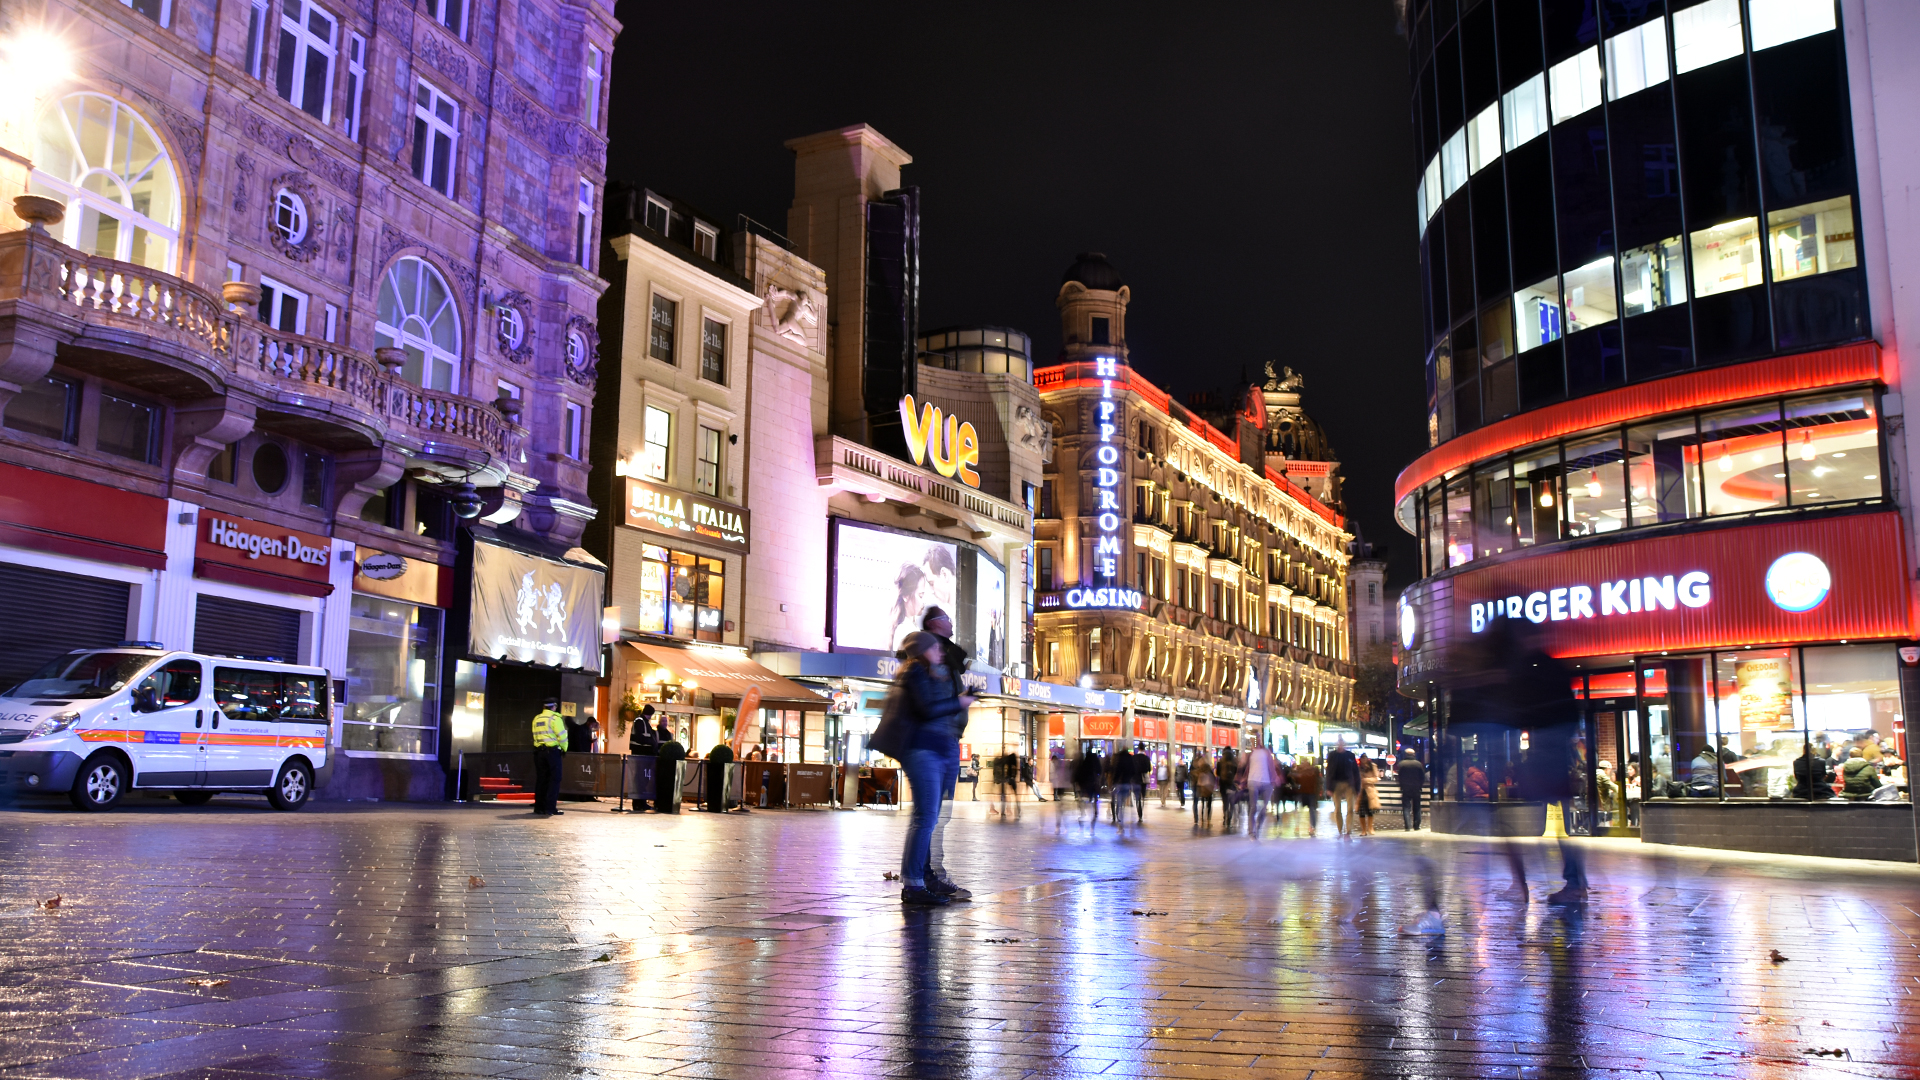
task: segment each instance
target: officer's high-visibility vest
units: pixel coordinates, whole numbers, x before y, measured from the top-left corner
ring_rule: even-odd
[[[555,748],[564,749],[568,742],[564,719],[559,712],[547,709],[537,714],[532,721],[532,729],[533,741],[536,748]]]

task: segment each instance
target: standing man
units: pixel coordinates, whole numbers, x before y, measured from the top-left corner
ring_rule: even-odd
[[[653,724],[654,708],[650,703],[643,707],[633,723],[629,739],[629,755],[638,758],[653,758],[657,752],[658,740]],[[642,796],[652,792],[642,792],[637,788],[632,794],[635,813],[647,809],[650,799]]]
[[[551,816],[563,813],[556,807],[565,751],[569,739],[566,722],[558,711],[558,698],[547,698],[542,709],[531,721],[534,750],[535,778],[535,795],[534,812],[536,816]]]
[[[1410,832],[1421,828],[1422,814],[1421,800],[1426,782],[1425,770],[1410,748],[1404,748],[1400,759],[1395,768],[1395,774],[1399,787],[1405,829]]]
[[[1333,803],[1333,817],[1337,835],[1350,838],[1356,809],[1356,800],[1360,785],[1360,776],[1356,756],[1341,740],[1327,755],[1325,778]]]
[[[946,824],[951,818],[960,773],[957,742],[964,737],[969,718],[967,711],[976,699],[966,693],[964,673],[970,663],[969,654],[952,640],[954,629],[950,616],[934,604],[923,612],[922,631],[934,635],[940,646],[940,658],[954,698],[963,704],[956,722],[954,754],[948,765],[940,799],[940,813],[931,835],[928,873],[931,879],[942,884],[929,886],[953,899],[966,900],[971,899],[971,893],[953,884],[944,864],[944,837]],[[973,798],[977,801],[979,762],[977,754],[974,758]],[[911,660],[903,651],[900,658]]]

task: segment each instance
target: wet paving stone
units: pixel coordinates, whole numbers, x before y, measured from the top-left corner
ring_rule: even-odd
[[[933,911],[901,910],[894,870],[905,821],[888,811],[620,816],[584,803],[549,821],[503,806],[320,806],[283,816],[252,800],[224,797],[201,809],[137,800],[117,814],[87,817],[52,805],[0,811],[0,1078],[282,1078],[865,1077],[1520,1078],[1920,1077],[1920,869],[1591,843],[1592,899],[1583,909],[1548,907],[1560,860],[1546,841],[1521,845],[1534,879],[1527,904],[1509,893],[1504,852],[1485,840],[1389,834],[1350,843],[1301,837],[1289,815],[1261,842],[1194,829],[1183,811],[1149,806],[1145,827],[1090,829],[1041,805],[1006,823],[963,801],[950,831],[950,866],[976,899]],[[1447,933],[1435,939],[1399,934],[1423,910],[1423,859],[1436,869]]]

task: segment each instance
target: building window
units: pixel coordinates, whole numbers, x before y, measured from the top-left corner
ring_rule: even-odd
[[[1087,670],[1092,673],[1100,673],[1102,669],[1102,630],[1096,627],[1089,631],[1087,637]]]
[[[1457,131],[1443,144],[1440,156],[1441,162],[1443,199],[1449,197],[1465,184],[1469,171],[1468,165],[1467,132],[1463,129]]]
[[[1060,675],[1060,643],[1056,640],[1047,641],[1046,658],[1046,670],[1049,675]]]
[[[1595,45],[1553,66],[1549,71],[1550,93],[1553,120],[1556,124],[1583,114],[1599,106],[1602,98],[1602,79],[1599,48]]]
[[[1824,0],[1749,0],[1749,15],[1753,50],[1758,51],[1837,28],[1834,5]]]
[[[1675,74],[1682,74],[1742,54],[1744,47],[1739,0],[1709,0],[1703,3],[1672,13]]]
[[[1614,279],[1614,258],[1609,256],[1568,272],[1562,280],[1563,310],[1567,319],[1566,332],[1570,333],[1614,321],[1619,314]]]
[[[28,384],[7,404],[4,417],[4,428],[70,444],[78,443],[78,421],[81,385],[77,381],[50,376]]]
[[[465,33],[466,0],[425,0],[423,6],[426,13],[457,36],[464,38]]]
[[[695,488],[699,493],[719,497],[723,436],[720,430],[702,424],[698,430]]]
[[[1546,75],[1541,73],[1504,95],[1501,102],[1505,148],[1509,153],[1545,133],[1548,126]]]
[[[643,435],[644,443],[640,470],[645,478],[665,482],[669,479],[672,417],[668,411],[652,406],[646,406],[644,413]]]
[[[713,319],[703,319],[700,378],[723,385],[726,381],[726,325]]]
[[[96,448],[102,452],[150,464],[157,460],[157,446],[160,429],[160,411],[155,406],[103,393],[100,397]]]
[[[403,379],[429,389],[455,391],[460,361],[459,346],[460,338],[459,319],[451,290],[440,273],[420,258],[407,257],[397,260],[383,280],[377,313],[375,346],[404,349],[406,357],[402,371]]]
[[[671,550],[646,543],[642,547],[639,618],[637,628],[642,632],[703,641],[722,641],[724,628],[725,566],[724,561]]]
[[[426,81],[418,81],[415,93],[415,116],[412,172],[416,179],[449,198],[453,197],[457,139],[458,104]]]
[[[1038,547],[1037,552],[1037,588],[1041,591],[1050,591],[1055,588],[1054,565],[1054,553],[1051,547]]]
[[[1609,100],[1617,100],[1644,89],[1665,83],[1669,77],[1665,19],[1655,18],[1640,26],[1612,37],[1606,41],[1606,64]]]
[[[1855,233],[1851,197],[1843,197],[1772,212],[1768,216],[1769,246],[1774,279],[1778,281],[1853,267],[1857,264]]]
[[[248,74],[255,79],[263,78],[263,62],[265,38],[265,29],[269,20],[270,10],[266,0],[254,0],[250,9],[246,46],[245,68]]]
[[[1759,249],[1758,219],[1750,217],[1712,226],[1690,234],[1694,276],[1694,296],[1698,298],[1760,285],[1763,280],[1763,263]]]
[[[1044,479],[1041,486],[1039,503],[1038,516],[1042,518],[1058,517],[1055,506],[1055,482],[1050,479]]]
[[[314,450],[301,451],[302,463],[301,500],[304,505],[318,507],[326,505],[327,482],[327,456]]]
[[[276,91],[282,99],[324,122],[328,121],[338,26],[334,17],[308,0],[283,0],[276,77]]]
[[[651,322],[649,344],[649,355],[653,358],[669,364],[676,364],[675,345],[678,303],[658,294],[652,296]]]
[[[330,343],[336,343],[338,339],[338,308],[333,304],[329,303],[324,305],[323,339]]]
[[[1687,297],[1685,272],[1680,237],[1674,237],[1657,243],[1622,252],[1622,282],[1625,313],[1630,316],[1686,302]]]
[[[440,661],[442,612],[437,609],[356,593],[351,598],[346,667],[347,695],[341,747],[350,753],[433,759],[437,753],[440,711],[437,689]]]
[[[1515,294],[1515,306],[1519,332],[1518,352],[1525,352],[1563,336],[1557,278],[1549,278],[1544,281],[1521,290]]]
[[[1110,334],[1110,318],[1103,316],[1093,316],[1091,320],[1089,344],[1100,345],[1111,345]]]
[[[306,240],[309,228],[309,216],[305,202],[298,193],[284,187],[275,192],[272,227],[288,245],[297,247]]]
[[[577,264],[584,268],[592,268],[592,246],[595,191],[591,182],[584,177],[578,179],[576,201],[576,219],[575,256]]]
[[[348,139],[355,142],[360,140],[362,128],[362,101],[365,83],[366,39],[357,32],[348,32],[347,75],[344,126],[344,131]]]
[[[501,379],[497,385],[497,399],[509,399],[515,401],[521,401],[523,392],[522,388],[516,384]]]
[[[1476,173],[1499,158],[1501,151],[1501,140],[1498,102],[1490,105],[1468,122],[1466,139],[1469,173]]]
[[[122,0],[130,9],[151,19],[162,27],[167,27],[170,14],[170,3],[166,0]]]
[[[709,260],[716,260],[718,232],[715,228],[702,222],[695,222],[693,244],[695,254]]]
[[[1375,582],[1368,582],[1367,589],[1367,603],[1376,605],[1379,601],[1378,594],[1379,585]]]
[[[587,44],[585,50],[583,89],[583,121],[589,128],[598,132],[604,57],[602,51],[597,45]]]
[[[305,335],[307,305],[309,301],[307,294],[263,275],[260,282],[261,296],[258,308],[258,317],[264,323],[281,332],[299,335]]]
[[[580,404],[568,401],[564,403],[563,422],[561,436],[561,450],[568,458],[579,460],[581,456],[583,418],[583,410]]]
[[[565,347],[566,353],[565,359],[570,371],[582,372],[587,370],[589,348],[584,334],[577,330],[568,330],[566,337]]]
[[[521,349],[525,342],[526,331],[525,320],[519,310],[509,305],[504,304],[496,306],[496,339],[501,351],[511,354]]]
[[[645,203],[644,212],[644,223],[647,228],[663,236],[669,235],[670,220],[674,216],[668,204],[652,195],[647,195]]]
[[[29,192],[62,201],[67,210],[59,228],[61,242],[84,252],[171,273],[178,234],[180,197],[175,169],[163,143],[140,115],[114,99],[96,93],[77,93],[62,99],[37,125]]]

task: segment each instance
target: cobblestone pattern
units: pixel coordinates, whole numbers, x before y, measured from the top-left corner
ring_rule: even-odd
[[[902,912],[892,881],[904,820],[888,811],[619,816],[575,803],[558,819],[534,821],[520,807],[315,808],[289,816],[225,797],[202,809],[139,803],[108,817],[30,807],[0,814],[0,1077],[355,1077],[999,1077],[1919,1077],[1920,870],[1593,843],[1594,898],[1583,914],[1543,904],[1557,860],[1549,844],[1522,845],[1536,875],[1532,905],[1506,896],[1507,869],[1493,841],[1394,834],[1347,843],[1299,838],[1289,817],[1262,843],[1192,828],[1186,814],[1149,804],[1145,827],[1082,826],[1068,807],[1026,805],[1017,824],[963,803],[951,829],[950,864],[975,901],[929,912]],[[1438,863],[1449,934],[1436,940],[1400,937],[1395,928],[1421,911],[1420,856]]]

